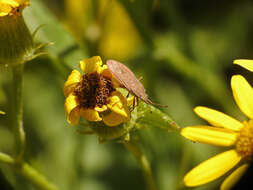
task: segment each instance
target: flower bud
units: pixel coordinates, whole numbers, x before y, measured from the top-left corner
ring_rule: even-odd
[[[27,59],[32,54],[33,48],[33,39],[25,23],[23,18],[22,13],[23,8],[29,4],[29,1],[7,0],[5,1],[0,1],[0,65],[11,66],[21,63],[24,63]]]

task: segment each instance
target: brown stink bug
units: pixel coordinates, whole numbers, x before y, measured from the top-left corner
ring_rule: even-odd
[[[146,94],[145,89],[141,82],[138,80],[134,74],[128,67],[121,63],[117,61],[113,60],[107,60],[106,64],[109,70],[112,74],[118,81],[122,87],[126,88],[129,92],[133,94],[137,100],[138,102],[138,98],[139,98],[148,104],[161,106],[164,107],[168,107],[159,104],[153,103],[149,98],[148,100],[148,95]]]

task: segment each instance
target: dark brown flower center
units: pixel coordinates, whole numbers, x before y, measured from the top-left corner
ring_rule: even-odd
[[[244,127],[241,129],[237,138],[236,147],[236,151],[243,157],[247,159],[248,159],[252,160],[253,154],[253,120],[248,121],[250,122],[244,122]]]
[[[101,107],[109,103],[108,99],[111,94],[115,90],[112,85],[111,79],[99,74],[95,72],[96,73],[92,73],[84,75],[83,75],[81,80],[79,84],[75,87],[74,93],[77,97],[80,106],[87,109],[88,108],[92,109],[96,107],[96,106]]]

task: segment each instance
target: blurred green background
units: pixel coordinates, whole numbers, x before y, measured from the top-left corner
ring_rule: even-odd
[[[62,190],[72,189],[111,190],[145,189],[145,183],[140,169],[132,155],[125,149],[123,145],[115,141],[99,144],[96,136],[87,136],[77,133],[75,128],[66,123],[64,109],[64,96],[62,91],[64,82],[73,68],[77,68],[80,60],[96,55],[100,55],[104,62],[108,59],[115,59],[126,64],[133,70],[137,77],[144,76],[142,81],[152,101],[170,106],[162,111],[171,116],[180,126],[204,124],[192,111],[195,106],[202,105],[217,109],[240,119],[245,120],[234,103],[230,86],[230,79],[232,75],[238,73],[243,74],[251,83],[253,79],[248,72],[232,64],[233,60],[239,58],[253,58],[253,16],[253,2],[249,0],[237,1],[198,0],[192,1],[180,0],[31,0],[31,5],[24,10],[24,19],[32,32],[39,26],[43,25],[35,37],[37,43],[55,43],[44,50],[49,53],[26,64],[25,71],[24,106],[24,125],[27,136],[27,144],[25,158],[28,162]],[[137,132],[143,149],[151,163],[155,179],[160,190],[195,189],[218,189],[221,179],[198,188],[185,188],[182,182],[184,174],[197,164],[223,150],[212,146],[189,142],[175,132],[170,133],[150,126]],[[11,118],[11,99],[12,95],[11,78],[11,72],[7,69],[0,72],[0,110],[6,111],[6,115],[0,115],[0,150],[13,155],[14,137],[10,128]],[[6,189],[35,189],[30,183],[17,175],[8,166],[1,164],[0,181]]]

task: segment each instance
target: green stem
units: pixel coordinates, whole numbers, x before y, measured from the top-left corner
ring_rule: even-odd
[[[125,140],[124,144],[127,149],[131,152],[136,159],[142,170],[146,183],[148,190],[157,190],[156,184],[155,184],[151,169],[150,164],[143,152],[142,152],[140,148],[136,142],[126,141]]]
[[[17,152],[17,160],[20,160],[20,162],[23,158],[25,147],[25,133],[23,127],[23,76],[24,66],[23,64],[19,64],[19,65],[13,67],[13,77],[14,97],[14,118],[13,122],[16,140]]]
[[[4,163],[10,164],[14,164],[15,162],[13,158],[8,155],[4,153],[0,152],[0,161]]]
[[[51,183],[41,174],[31,166],[28,164],[24,162],[16,164],[16,161],[10,156],[4,153],[1,153],[0,151],[0,162],[2,162],[10,165],[14,167],[13,168],[25,178],[35,185],[38,189],[45,190],[58,190],[58,189],[55,185]]]
[[[31,166],[29,164],[25,163],[24,163],[19,167],[18,165],[18,167],[20,174],[30,181],[36,186],[40,189],[43,190],[58,190],[58,189],[55,185],[51,183],[42,175]]]

